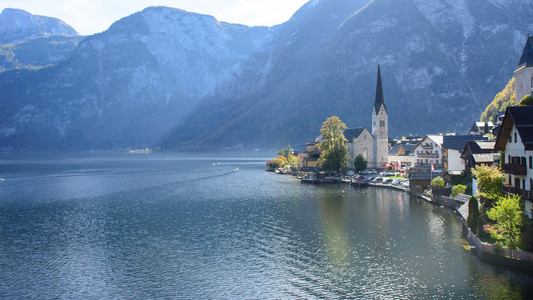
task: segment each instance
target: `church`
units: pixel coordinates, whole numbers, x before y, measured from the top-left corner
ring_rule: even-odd
[[[368,168],[378,168],[388,163],[388,144],[389,140],[388,133],[388,115],[384,100],[382,83],[381,78],[380,66],[378,64],[376,95],[372,112],[372,129],[370,132],[366,127],[354,128],[345,130],[344,134],[346,139],[350,155],[350,164],[353,165],[354,160],[358,155],[362,155],[368,163]]]

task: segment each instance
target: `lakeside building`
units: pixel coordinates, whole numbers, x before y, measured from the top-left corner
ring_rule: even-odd
[[[507,108],[500,132],[495,143],[495,150],[504,152],[501,158],[501,163],[502,171],[506,174],[504,182],[504,191],[507,193],[520,195],[525,202],[525,213],[531,218],[533,214],[533,133],[533,106],[516,106]]]
[[[482,135],[486,134],[491,133],[493,129],[495,126],[493,122],[474,122],[472,126],[469,131],[469,134],[472,135]]]
[[[314,168],[319,166],[319,159],[321,154],[320,149],[320,142],[318,139],[313,143],[307,143],[306,146],[305,152],[301,154],[302,159],[303,167],[309,167]]]
[[[381,78],[380,65],[378,64],[376,95],[372,112],[372,129],[371,133],[366,127],[347,129],[344,133],[347,140],[347,145],[350,155],[350,164],[352,164],[357,156],[361,155],[367,160],[369,168],[379,168],[384,165],[388,164],[389,143],[388,128],[388,115],[384,100],[382,82]]]
[[[464,149],[467,142],[472,141],[486,141],[489,139],[487,137],[480,135],[443,135],[443,142],[442,147],[444,150],[444,154],[443,158],[444,168],[452,175],[460,175],[464,171],[465,167],[465,162],[461,155],[461,154]]]
[[[407,168],[414,166],[416,161],[414,152],[413,150],[416,144],[403,144],[399,143],[401,144],[397,144],[389,150],[388,159],[389,164],[398,164],[400,161],[401,166]]]
[[[528,35],[523,51],[522,55],[517,68],[514,72],[515,81],[516,103],[517,105],[521,100],[521,99],[527,95],[533,95],[533,37]]]
[[[495,141],[468,141],[465,145],[460,157],[464,160],[465,167],[464,174],[468,179],[472,179],[471,169],[476,167],[480,165],[484,165],[489,166],[495,165],[499,162],[500,156],[499,152],[494,149]]]
[[[443,166],[443,160],[445,152],[442,146],[443,142],[443,135],[427,135],[413,148],[414,154],[415,167],[418,166],[432,166],[442,168]]]

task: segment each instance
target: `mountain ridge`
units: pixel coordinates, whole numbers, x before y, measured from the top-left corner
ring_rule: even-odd
[[[350,127],[369,126],[374,93],[377,64],[381,63],[385,101],[389,110],[392,136],[466,129],[505,83],[516,66],[526,30],[533,27],[533,21],[525,16],[533,12],[533,5],[527,2],[444,0],[421,1],[417,0],[323,0],[307,2],[288,22],[271,27],[250,27],[220,22],[213,17],[165,7],[151,7],[115,22],[107,31],[82,39],[72,55],[56,65],[36,71],[13,71],[0,73],[0,142],[20,150],[45,147],[64,149],[111,149],[131,147],[155,147],[159,145],[166,149],[211,149],[272,148],[314,140],[322,122],[331,115],[337,115]]]

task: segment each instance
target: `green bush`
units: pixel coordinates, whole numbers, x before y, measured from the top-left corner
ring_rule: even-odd
[[[443,178],[439,176],[439,177],[434,178],[431,182],[431,186],[434,188],[444,188],[445,186],[445,182]]]
[[[459,184],[452,187],[452,189],[451,198],[455,198],[458,194],[464,194],[466,190],[467,187],[464,185]]]

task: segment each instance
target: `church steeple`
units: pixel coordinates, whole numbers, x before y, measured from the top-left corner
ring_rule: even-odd
[[[385,109],[385,113],[386,111],[386,107],[384,101],[383,90],[381,76],[380,68],[380,64],[378,64],[378,72],[377,79],[376,92],[376,96],[374,106],[376,114],[380,111],[382,104]]]

